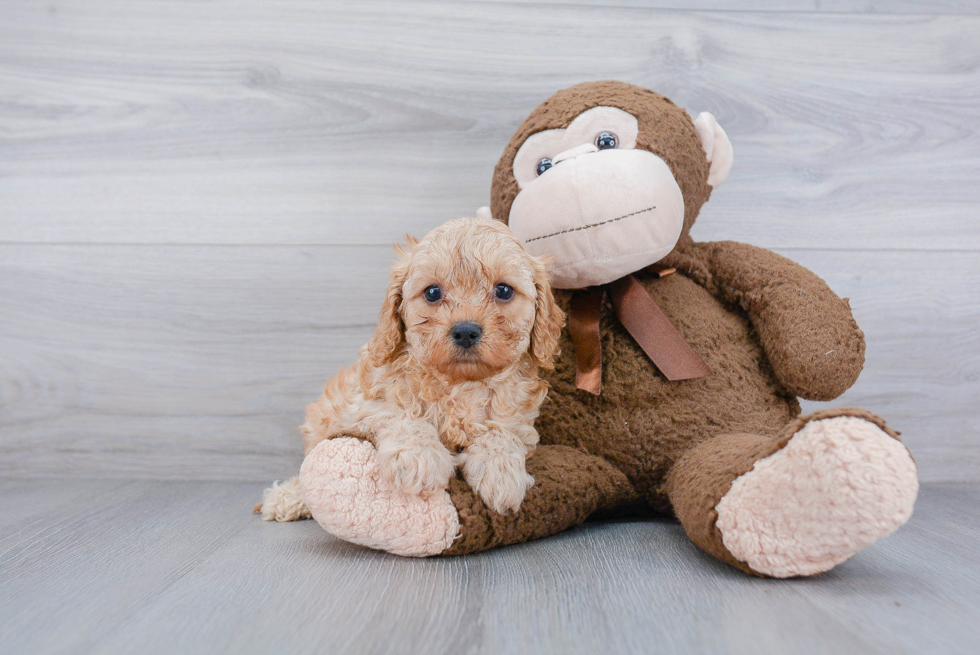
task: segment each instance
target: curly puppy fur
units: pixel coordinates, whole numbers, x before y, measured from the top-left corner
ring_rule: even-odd
[[[477,218],[450,220],[419,241],[409,237],[405,247],[397,246],[398,260],[394,265],[374,336],[360,351],[360,359],[328,380],[320,398],[308,406],[302,427],[307,455],[322,440],[353,435],[376,444],[381,475],[398,490],[421,495],[446,489],[458,465],[465,480],[490,508],[501,514],[517,510],[533,480],[525,469],[525,459],[539,441],[534,423],[548,386],[538,375],[539,368],[552,368],[565,315],[555,303],[548,281],[547,261],[531,256],[501,222]],[[266,490],[259,510],[265,520],[289,521],[310,516],[305,504],[297,506],[295,479]],[[475,323],[483,333],[473,347],[461,348],[451,336],[455,325]],[[495,288],[502,283],[515,291],[508,300],[496,297]],[[442,298],[432,303],[423,293],[435,284],[440,288]]]

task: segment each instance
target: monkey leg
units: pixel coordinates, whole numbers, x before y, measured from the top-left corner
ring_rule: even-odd
[[[451,478],[448,490],[420,496],[394,490],[379,475],[376,450],[370,439],[343,437],[320,442],[308,455],[302,466],[299,482],[313,517],[328,532],[346,541],[405,556],[460,555],[551,535],[583,522],[591,513],[634,499],[635,493],[624,474],[604,460],[564,446],[540,446],[527,461],[527,470],[536,479],[517,513],[502,515],[490,510],[460,477]]]
[[[830,569],[904,524],[910,517],[918,489],[917,471],[910,454],[883,420],[864,410],[853,408],[824,410],[792,421],[775,437],[746,434],[722,434],[689,450],[671,467],[665,486],[675,513],[693,542],[708,553],[744,571],[764,576],[781,577],[813,575]]]
[[[442,555],[458,555],[486,550],[498,546],[519,543],[552,535],[582,523],[593,513],[610,510],[619,505],[637,500],[637,494],[625,475],[606,460],[566,446],[538,446],[526,463],[527,471],[535,480],[516,513],[501,515],[487,508],[480,497],[459,477],[450,480],[449,494],[458,514],[460,527],[459,536]]]

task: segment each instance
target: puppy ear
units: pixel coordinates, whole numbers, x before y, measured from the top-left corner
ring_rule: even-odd
[[[395,244],[394,249],[398,257],[391,270],[386,296],[379,314],[378,323],[373,336],[367,345],[368,357],[373,365],[379,367],[389,363],[399,352],[405,343],[404,326],[401,318],[402,290],[407,276],[411,255],[418,243],[414,237],[406,235],[406,246]]]
[[[534,270],[534,280],[536,291],[536,312],[534,325],[532,329],[530,351],[533,361],[539,366],[546,369],[554,369],[554,358],[559,354],[559,338],[565,319],[565,315],[555,302],[549,280],[548,267],[553,261],[552,256],[537,258],[532,258]]]

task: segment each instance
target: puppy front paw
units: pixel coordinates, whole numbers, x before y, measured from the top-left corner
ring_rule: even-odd
[[[418,495],[447,488],[449,479],[454,473],[455,463],[451,454],[440,442],[435,444],[395,445],[388,447],[381,445],[378,450],[378,464],[381,476],[385,480],[395,489],[403,492]]]
[[[513,452],[492,450],[475,443],[457,456],[462,467],[464,479],[490,509],[501,514],[518,511],[527,491],[534,483],[533,477],[526,472],[524,455]]]

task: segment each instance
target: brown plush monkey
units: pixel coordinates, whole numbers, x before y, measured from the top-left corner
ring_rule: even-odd
[[[847,305],[810,271],[767,250],[733,242],[696,243],[688,234],[703,204],[731,170],[733,147],[710,113],[693,120],[670,100],[650,90],[619,82],[596,82],[561,90],[533,111],[507,145],[493,175],[491,214],[506,222],[532,253],[554,255],[556,299],[569,316],[556,369],[547,377],[552,387],[537,424],[542,443],[526,464],[535,481],[517,514],[501,515],[488,510],[462,479],[452,479],[445,498],[430,499],[422,531],[414,519],[385,541],[343,536],[378,548],[415,555],[462,554],[551,535],[599,514],[643,510],[674,513],[695,545],[746,572],[777,577],[812,575],[829,569],[902,525],[910,517],[918,488],[916,468],[908,451],[879,417],[858,408],[839,408],[801,417],[798,397],[817,400],[835,399],[855,382],[864,364],[864,338]],[[303,475],[314,477],[341,454],[326,450],[310,454]],[[398,502],[372,487],[380,507]]]

